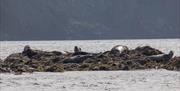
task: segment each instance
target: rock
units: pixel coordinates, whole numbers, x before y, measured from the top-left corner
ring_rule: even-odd
[[[30,60],[27,56],[23,56],[23,54],[19,53],[14,53],[16,54],[12,54],[5,59],[4,62],[5,65],[9,65],[8,66],[10,70],[10,71],[17,72],[32,72],[33,71],[31,67],[28,65],[25,64],[28,63],[31,59]]]
[[[8,66],[4,64],[4,63],[0,58],[0,73],[2,73],[9,72],[8,67]]]
[[[104,70],[104,71],[108,70],[112,70],[111,69],[110,65],[104,64],[100,65],[99,66],[99,70]]]
[[[175,70],[180,71],[180,57],[175,57],[171,59],[169,63],[166,64],[163,68],[170,70]]]
[[[89,69],[91,65],[90,63],[83,63],[83,64],[79,66],[79,70],[82,71],[89,71],[91,69]]]
[[[0,61],[0,73],[10,72],[8,65],[5,65],[3,60],[1,58]]]
[[[51,66],[47,67],[45,71],[50,72],[63,72],[64,70],[64,66],[61,64],[52,64],[54,65],[49,65]]]
[[[67,71],[78,71],[80,66],[80,64],[74,63],[66,63],[68,64],[64,64],[64,70]]]
[[[129,66],[125,65],[122,69],[123,70],[130,70]]]
[[[8,65],[15,64],[25,63],[31,60],[30,59],[30,58],[26,56],[22,55],[24,54],[18,53],[14,53],[16,54],[12,54],[7,57],[4,61],[4,63]]]

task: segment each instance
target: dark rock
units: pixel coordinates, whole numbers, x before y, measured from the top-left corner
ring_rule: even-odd
[[[127,65],[123,67],[122,70],[130,70],[130,69]]]
[[[64,64],[64,70],[67,71],[78,71],[80,66],[80,64],[74,63],[66,63],[68,64]]]
[[[4,64],[2,60],[0,62],[0,73],[10,72],[10,70],[8,70],[8,66]]]
[[[110,70],[110,65],[109,65],[103,64],[105,65],[101,65],[99,66],[99,70],[105,70],[103,71],[107,70]]]
[[[0,58],[0,63],[3,62],[2,58],[1,60]]]
[[[163,68],[170,70],[176,70],[180,71],[180,57],[175,57],[171,59],[170,62],[166,64]]]
[[[50,72],[63,72],[64,70],[64,68],[62,64],[52,64],[54,65],[49,65],[51,66],[47,67],[45,71]]]
[[[92,64],[85,63],[79,66],[79,68],[80,71],[87,71],[91,69],[89,69],[91,65]]]
[[[18,53],[14,53],[16,54],[12,54],[7,57],[4,61],[4,63],[9,65],[12,64],[16,64],[25,63],[31,60],[29,57],[22,55],[24,54]]]

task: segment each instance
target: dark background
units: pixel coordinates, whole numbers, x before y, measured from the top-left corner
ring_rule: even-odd
[[[180,0],[0,0],[0,40],[58,40],[95,39],[132,39],[136,38],[140,39],[153,38],[180,38]]]

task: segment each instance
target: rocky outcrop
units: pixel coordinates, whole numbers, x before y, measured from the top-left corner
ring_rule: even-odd
[[[7,64],[6,66],[1,58],[0,61],[0,73],[9,72],[10,72],[10,71],[7,66]]]
[[[8,56],[4,61],[0,61],[0,72],[13,72],[17,73],[28,72],[53,72],[74,71],[79,71],[100,70],[127,70],[148,69],[161,69],[161,68],[169,70],[180,70],[180,57],[173,57],[173,53],[171,50],[167,55],[162,52],[156,49],[149,46],[138,47],[134,49],[128,49],[128,47],[119,45],[114,47],[109,51],[102,52],[98,53],[90,53],[82,51],[81,48],[76,47],[75,45],[74,52],[70,53],[70,52],[63,53],[58,51],[46,52],[48,51],[34,50],[29,47],[31,46],[25,46],[23,51],[20,53],[15,53]]]

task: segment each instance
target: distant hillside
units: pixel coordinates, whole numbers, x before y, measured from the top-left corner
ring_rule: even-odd
[[[72,39],[117,39],[146,38],[180,38],[180,0],[0,0],[0,40],[37,40]]]

